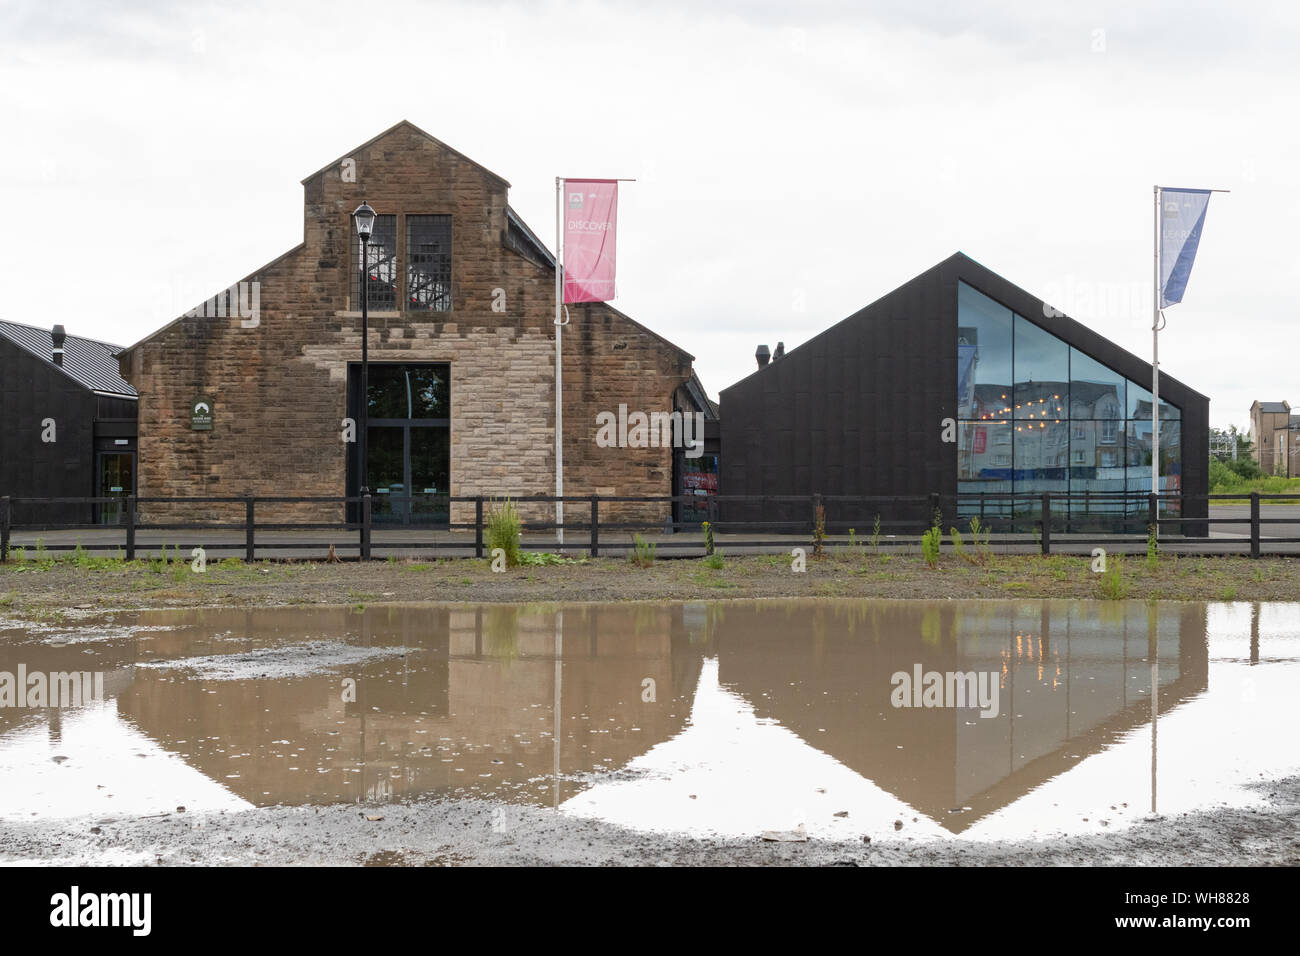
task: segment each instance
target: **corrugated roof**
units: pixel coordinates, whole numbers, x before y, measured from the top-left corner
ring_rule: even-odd
[[[69,334],[64,343],[64,362],[60,370],[69,377],[91,391],[123,397],[138,398],[135,389],[121,377],[116,354],[122,350],[119,346]],[[53,367],[51,330],[0,320],[0,334]]]

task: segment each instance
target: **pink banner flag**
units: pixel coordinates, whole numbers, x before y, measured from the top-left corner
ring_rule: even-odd
[[[565,217],[564,240],[564,303],[611,301],[615,296],[615,263],[617,200],[617,180],[566,180],[563,201]]]

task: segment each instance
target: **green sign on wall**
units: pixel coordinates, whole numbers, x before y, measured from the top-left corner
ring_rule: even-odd
[[[210,396],[199,396],[191,403],[190,414],[190,426],[192,430],[211,431],[213,426],[214,402]]]

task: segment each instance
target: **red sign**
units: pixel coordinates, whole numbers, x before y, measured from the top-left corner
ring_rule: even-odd
[[[617,182],[605,180],[566,180],[564,184],[563,202],[564,218],[564,302],[601,302],[615,299],[616,222],[617,210]]]
[[[691,492],[717,493],[717,472],[706,473],[702,472],[687,472],[682,476],[684,489]]]
[[[973,444],[973,454],[985,454],[987,434],[985,427],[978,425],[975,429]]]

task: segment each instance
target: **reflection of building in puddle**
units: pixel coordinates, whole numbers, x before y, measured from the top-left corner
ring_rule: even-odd
[[[9,644],[0,639],[0,674],[7,675],[14,681],[5,691],[18,691],[17,680],[21,676],[26,684],[14,699],[0,694],[0,736],[33,724],[46,723],[52,740],[58,741],[65,716],[76,712],[84,705],[89,706],[118,697],[135,679],[132,648],[128,645],[104,643],[93,645],[94,654],[88,654],[85,645],[26,641]],[[41,700],[49,706],[28,706],[36,697],[34,675],[39,675],[44,684]],[[71,682],[72,675],[78,675],[74,686]],[[83,675],[91,675],[87,682]]]
[[[1151,669],[1148,654],[1148,606],[1134,602],[1116,605],[1069,602],[951,602],[923,609],[900,602],[861,602],[830,606],[801,602],[754,610],[731,607],[716,633],[721,683],[749,700],[759,718],[771,718],[954,832],[962,832],[982,816],[1010,803],[1151,719]],[[1158,706],[1162,713],[1206,689],[1208,666],[1204,605],[1166,605],[1159,609]],[[1000,712],[996,718],[982,718],[975,708],[896,708],[891,705],[892,675],[919,666],[928,673],[995,671],[999,676]]]
[[[493,606],[463,610],[392,605],[358,613],[346,609],[203,611],[149,648],[182,659],[203,639],[202,653],[239,652],[273,644],[337,640],[367,647],[405,647],[405,652],[319,673],[289,678],[192,679],[176,669],[140,670],[135,686],[119,701],[122,713],[171,750],[255,804],[385,800],[428,793],[460,793],[548,803],[553,800],[556,612],[548,609]],[[632,605],[623,607],[572,606],[563,612],[560,773],[564,776],[617,767],[682,728],[700,664],[679,607]],[[642,700],[647,678],[657,689],[654,701]],[[579,785],[566,780],[561,785],[566,795]]]

